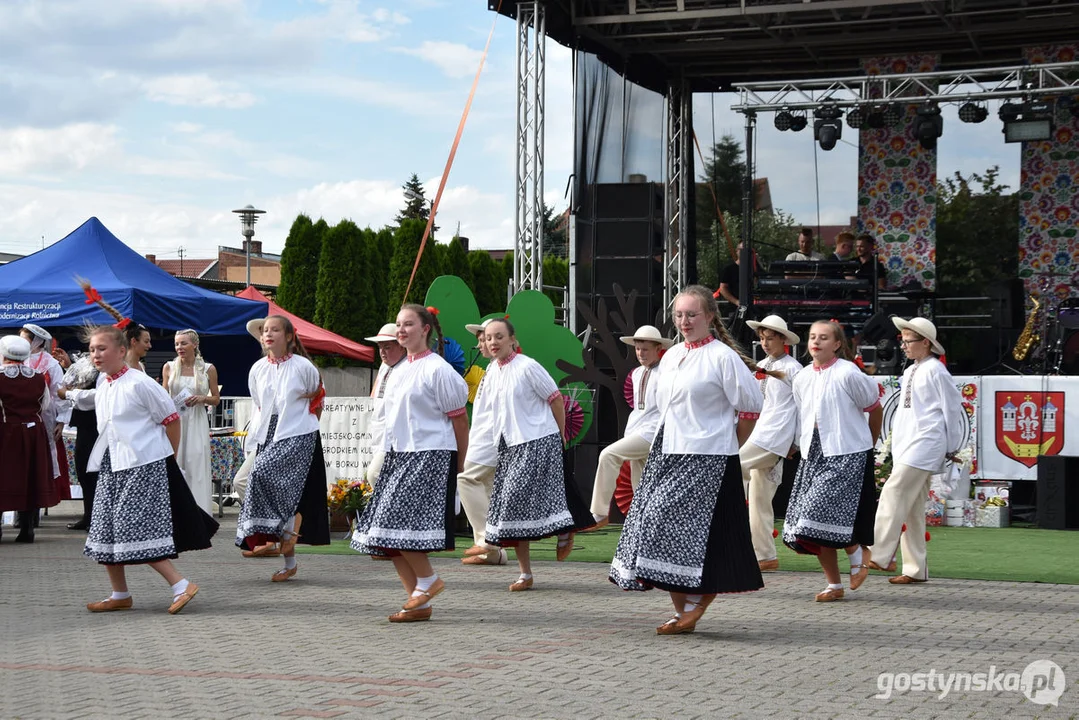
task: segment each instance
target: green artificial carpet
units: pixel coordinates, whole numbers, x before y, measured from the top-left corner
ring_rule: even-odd
[[[929,527],[931,538],[928,547],[931,577],[1023,582],[1037,582],[1079,585],[1079,565],[1071,561],[1079,557],[1079,532],[1046,530],[1027,527],[981,528]],[[599,531],[579,534],[575,538],[575,548],[568,561],[606,563],[611,562],[622,526],[611,525]],[[816,557],[796,554],[777,541],[780,571],[821,572]],[[334,540],[330,546],[297,546],[297,553],[356,555],[343,540]],[[536,560],[554,560],[556,541],[552,538],[532,543],[532,558]],[[431,557],[462,557],[463,551],[472,545],[471,536],[457,538],[458,551],[433,553]],[[841,558],[841,568],[846,571],[845,563]]]

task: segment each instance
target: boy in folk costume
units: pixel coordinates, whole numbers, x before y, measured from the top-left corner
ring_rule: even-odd
[[[939,358],[945,351],[938,341],[936,327],[928,320],[920,317],[908,320],[893,317],[893,322],[902,335],[901,347],[913,364],[905,370],[901,385],[901,401],[894,416],[891,434],[893,469],[881,492],[875,525],[875,543],[871,548],[872,556],[884,564],[869,560],[870,568],[892,572],[897,568],[894,558],[898,544],[903,556],[903,573],[888,580],[893,584],[921,583],[927,580],[925,528],[925,503],[932,475],[943,471],[945,459],[954,457],[964,437],[965,413],[952,377]],[[904,523],[908,531],[901,532]]]
[[[656,399],[661,355],[675,342],[662,336],[658,329],[650,325],[643,325],[630,337],[621,338],[623,343],[633,346],[640,364],[631,373],[633,393],[632,411],[627,422],[623,438],[609,445],[600,454],[592,493],[591,510],[596,523],[592,530],[607,526],[610,504],[623,463],[630,462],[632,487],[636,491],[653,440],[659,424],[659,411]]]
[[[371,444],[373,451],[372,458],[366,469],[365,480],[372,487],[376,484],[385,458],[385,453],[382,446],[385,432],[385,420],[384,401],[389,378],[392,372],[399,368],[406,356],[404,348],[397,342],[395,323],[387,323],[382,326],[377,334],[363,339],[377,345],[381,363],[370,396],[375,401],[375,410],[369,425],[372,439]]]
[[[763,409],[749,437],[740,448],[739,454],[750,512],[750,525],[754,549],[761,571],[774,571],[779,568],[774,537],[774,515],[772,500],[782,479],[783,458],[788,457],[798,436],[798,416],[792,385],[802,366],[786,352],[786,344],[798,344],[799,336],[788,329],[785,321],[777,315],[772,315],[759,322],[748,320],[747,325],[757,332],[761,345],[767,356],[760,364],[761,371],[773,370],[782,373],[782,378],[772,378],[760,371],[757,376],[764,399]]]

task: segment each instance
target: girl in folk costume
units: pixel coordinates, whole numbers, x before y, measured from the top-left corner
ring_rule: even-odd
[[[118,310],[105,301],[98,291],[91,284],[89,280],[76,276],[76,280],[87,296],[86,304],[97,304],[117,321],[114,327],[121,329],[124,335],[125,349],[125,361],[129,368],[145,372],[145,367],[143,359],[153,346],[149,330],[144,326],[126,317]]]
[[[271,575],[272,582],[288,582],[298,571],[294,548],[299,540],[311,545],[329,544],[329,527],[326,506],[326,478],[319,429],[324,393],[319,372],[308,358],[291,322],[283,316],[272,315],[263,320],[248,322],[248,332],[260,339],[266,355],[254,364],[249,373],[249,391],[256,413],[251,422],[253,441],[258,447],[237,524],[236,545],[249,552],[278,540],[285,567]]]
[[[444,583],[435,573],[426,553],[454,549],[453,530],[456,486],[455,475],[461,470],[468,445],[467,384],[442,357],[442,335],[435,309],[406,303],[397,315],[397,341],[405,348],[409,359],[391,374],[385,396],[385,460],[372,496],[357,524],[350,544],[354,550],[375,556],[390,555],[408,597],[401,610],[388,617],[390,622],[400,623],[430,620],[433,611],[429,601],[444,590]],[[432,352],[436,335],[439,353]]]
[[[203,361],[199,346],[199,337],[195,330],[187,329],[176,332],[174,342],[177,356],[162,368],[162,385],[174,399],[180,412],[181,437],[177,460],[197,502],[206,512],[212,512],[212,479],[209,436],[210,426],[206,408],[217,405],[220,401],[216,367]]]
[[[493,436],[498,445],[498,456],[490,506],[488,511],[485,538],[488,545],[515,546],[520,572],[519,578],[509,586],[510,591],[528,590],[533,586],[530,558],[530,541],[557,535],[556,559],[562,562],[572,551],[574,533],[595,523],[564,469],[565,406],[562,396],[548,372],[534,360],[518,352],[514,328],[508,319],[494,319],[487,326],[485,332],[489,353],[498,369],[483,391],[492,393],[495,422]]]
[[[52,337],[50,333],[40,326],[33,324],[25,324],[20,331],[20,336],[31,344],[31,353],[25,364],[37,373],[43,374],[48,384],[50,393],[50,402],[44,411],[43,420],[50,438],[50,453],[53,465],[53,475],[57,480],[55,488],[58,492],[54,501],[49,506],[57,504],[61,500],[71,499],[69,472],[66,449],[63,442],[63,429],[65,424],[70,421],[71,404],[62,399],[59,393],[63,378],[63,370],[60,364],[51,354]],[[38,508],[29,509],[28,516],[36,526],[38,520]],[[31,542],[33,537],[33,528],[31,526],[29,538]]]
[[[633,336],[621,338],[622,342],[634,347],[639,364],[630,374],[633,391],[632,409],[622,439],[610,444],[600,453],[590,508],[595,521],[594,530],[608,525],[608,515],[618,476],[624,462],[631,463],[631,484],[635,492],[659,422],[659,411],[656,402],[656,387],[658,383],[660,358],[665,350],[671,347],[673,341],[663,337],[655,326],[645,325],[639,328]]]
[[[468,451],[462,472],[458,475],[457,480],[461,503],[473,531],[474,544],[465,553],[462,563],[468,565],[504,565],[508,558],[503,548],[488,546],[485,539],[487,520],[498,457],[498,443],[495,433],[495,397],[491,388],[498,371],[498,362],[493,362],[486,338],[486,327],[493,321],[489,319],[479,324],[466,324],[466,329],[477,337],[477,349],[489,362],[485,371],[474,364],[465,377],[467,384],[470,376],[481,375],[475,382],[474,396],[470,398],[472,409]]]
[[[967,421],[961,398],[952,377],[939,357],[944,354],[934,324],[925,318],[914,318],[909,321],[893,317],[893,322],[902,335],[902,349],[913,364],[904,371],[901,386],[901,401],[892,422],[891,439],[893,469],[881,493],[874,526],[875,542],[870,549],[875,560],[867,559],[868,567],[891,572],[897,568],[894,560],[897,544],[902,551],[903,573],[888,580],[893,584],[921,583],[927,580],[925,528],[925,503],[932,474],[943,472],[946,459],[955,457],[964,438]]]
[[[49,432],[44,421],[51,398],[45,374],[36,372],[25,364],[31,353],[31,344],[19,336],[5,336],[0,339],[0,452],[0,512],[15,511],[20,515],[20,531],[15,542],[34,542],[34,521],[32,515],[39,508],[56,504],[58,493],[55,487]]]
[[[787,329],[786,323],[780,316],[772,315],[759,322],[750,321],[746,324],[757,332],[762,348],[767,356],[760,366],[762,371],[773,370],[782,374],[779,378],[772,378],[762,372],[757,375],[764,398],[763,409],[749,437],[739,450],[739,454],[749,507],[750,526],[755,553],[761,570],[765,572],[778,570],[778,562],[774,537],[774,515],[772,501],[778,486],[782,480],[783,458],[789,457],[798,434],[797,409],[793,395],[792,382],[803,366],[787,353],[786,345],[799,343],[798,335]]]
[[[127,348],[123,331],[114,327],[99,327],[89,330],[90,354],[100,373],[96,392],[79,398],[94,402],[100,434],[88,466],[100,474],[84,554],[106,566],[113,592],[108,599],[86,605],[92,613],[131,609],[133,602],[126,583],[125,564],[148,564],[171,585],[170,615],[181,611],[199,590],[198,586],[182,577],[170,561],[181,552],[207,548],[219,525],[196,504],[173,456],[179,443],[178,415],[169,394],[144,374],[130,369],[125,362]]]
[[[849,360],[850,352],[842,327],[833,320],[816,322],[810,328],[807,347],[814,362],[795,378],[793,387],[799,415],[800,429],[799,445],[803,453],[793,485],[783,532],[784,543],[796,552],[817,555],[829,586],[815,596],[817,602],[831,602],[845,597],[837,560],[837,548],[845,548],[850,558],[852,591],[860,586],[869,572],[861,548],[872,544],[875,500],[873,447],[879,434],[882,418],[880,386]]]
[[[623,529],[608,578],[625,590],[647,590],[654,587],[669,591],[676,615],[656,630],[661,635],[691,633],[717,593],[754,591],[764,586],[753,551],[738,456],[739,436],[747,436],[764,400],[752,372],[758,369],[735,345],[719,318],[715,299],[707,288],[693,284],[675,297],[673,317],[686,342],[675,346],[662,357],[656,398],[660,413],[659,427]]]

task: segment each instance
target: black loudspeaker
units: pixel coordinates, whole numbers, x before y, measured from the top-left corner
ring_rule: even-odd
[[[596,219],[615,219],[619,220],[638,219],[652,220],[657,206],[662,210],[662,197],[659,184],[651,183],[622,183],[618,184],[597,184],[593,186],[592,210]]]
[[[650,257],[656,254],[662,254],[662,248],[655,224],[649,220],[607,220],[597,219],[594,227],[595,257]]]
[[[868,319],[862,329],[862,342],[868,344],[876,344],[882,340],[889,337],[894,338],[898,333],[889,315],[883,312],[878,312]]]
[[[1025,324],[1025,288],[1022,279],[1006,280],[987,285],[986,293],[990,300],[991,306],[990,311],[992,315],[991,323],[996,327],[1008,329],[1015,329],[1022,328]]]
[[[1049,456],[1038,457],[1036,499],[1036,522],[1039,527],[1046,529],[1079,529],[1079,457]]]

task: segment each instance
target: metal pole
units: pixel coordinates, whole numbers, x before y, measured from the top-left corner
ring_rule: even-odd
[[[740,313],[742,317],[750,309],[752,302],[752,286],[754,272],[752,258],[752,232],[754,205],[753,189],[753,140],[756,118],[755,112],[746,111],[745,140],[745,171],[743,179],[742,216],[742,249],[739,255],[739,295]]]
[[[250,237],[245,238],[246,262],[246,285],[251,286],[251,264],[250,249],[252,236]]]

